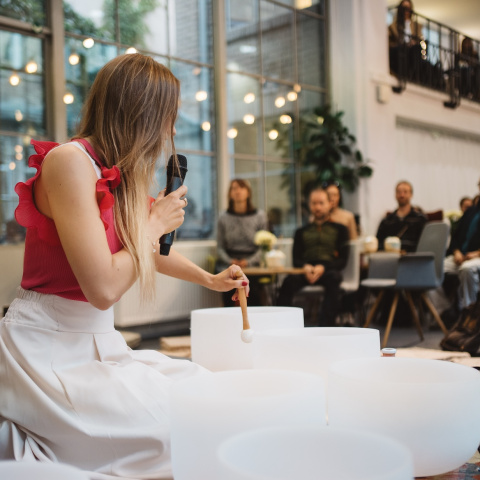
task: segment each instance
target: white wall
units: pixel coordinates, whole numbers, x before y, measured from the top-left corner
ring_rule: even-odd
[[[414,184],[414,202],[420,204],[428,196],[421,193],[435,189],[449,192],[450,198],[458,200],[465,194],[475,194],[477,181],[480,176],[480,141],[471,148],[478,148],[478,174],[469,179],[472,188],[465,193],[465,177],[471,177],[474,168],[471,158],[466,161],[469,169],[462,168],[463,161],[448,151],[433,152],[426,160],[425,165],[417,165],[415,170],[405,168],[399,143],[404,132],[396,126],[398,120],[421,123],[436,129],[452,129],[459,133],[474,135],[480,140],[480,106],[462,99],[462,105],[454,110],[443,107],[443,102],[449,99],[446,95],[409,84],[402,94],[393,94],[391,87],[397,80],[388,73],[388,50],[385,0],[336,0],[330,2],[331,37],[330,42],[332,104],[336,109],[344,111],[347,125],[357,137],[358,145],[364,156],[373,161],[374,173],[370,179],[363,181],[358,192],[346,200],[346,207],[360,214],[364,234],[375,234],[379,221],[386,211],[395,208],[394,187],[406,172],[416,173],[415,178],[406,178]],[[438,169],[453,162],[458,168],[445,171],[443,175]],[[385,103],[380,103],[377,99],[379,88],[386,96]],[[457,208],[457,200],[454,204],[437,205],[440,208]],[[432,176],[441,180],[440,184],[432,181]],[[424,205],[425,209],[430,210],[433,205]]]

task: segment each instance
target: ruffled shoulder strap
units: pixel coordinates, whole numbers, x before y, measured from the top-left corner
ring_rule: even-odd
[[[19,197],[19,203],[15,211],[15,217],[18,223],[27,228],[37,228],[40,238],[50,244],[57,245],[60,241],[53,221],[38,211],[35,205],[33,194],[33,186],[41,171],[43,161],[46,155],[60,144],[53,142],[30,140],[37,154],[31,155],[28,162],[28,166],[37,170],[34,176],[33,176],[25,182],[20,182],[16,184],[15,191]]]
[[[100,168],[102,176],[97,182],[96,187],[97,193],[99,193],[99,206],[103,222],[107,231],[108,227],[107,219],[104,217],[104,213],[114,206],[114,198],[111,191],[119,185],[121,180],[120,177],[120,171],[116,165],[109,169],[105,167],[93,148],[89,142],[82,138],[76,138],[73,140],[81,143]]]

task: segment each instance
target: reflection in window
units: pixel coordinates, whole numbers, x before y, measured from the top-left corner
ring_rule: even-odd
[[[27,135],[0,135],[0,190],[1,194],[0,211],[0,243],[18,243],[23,241],[25,236],[25,229],[17,223],[14,216],[14,212],[18,204],[18,197],[14,190],[16,183],[25,181],[36,172],[32,169],[28,168],[28,157],[33,153],[33,149],[30,144],[30,137]]]
[[[2,1],[0,4],[0,15],[3,16],[29,23],[35,26],[41,26],[45,25],[45,0],[14,0],[12,1]]]
[[[31,136],[45,134],[45,103],[42,43],[40,39],[15,33],[0,31],[0,43],[2,47],[0,51],[0,113],[2,130],[5,131],[26,133]]]
[[[184,222],[180,228],[176,230],[176,238],[183,239],[195,238],[199,239],[212,238],[214,231],[214,227],[217,210],[217,202],[215,201],[216,183],[215,167],[216,161],[215,157],[205,156],[193,154],[187,154],[187,163],[188,171],[184,182],[188,189],[188,204]],[[164,188],[166,181],[165,169],[164,165],[158,169],[156,190],[151,192],[151,196],[156,196],[159,190]]]

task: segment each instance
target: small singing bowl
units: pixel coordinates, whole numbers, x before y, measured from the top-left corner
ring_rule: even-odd
[[[330,365],[328,380],[328,425],[374,432],[395,438],[409,448],[413,455],[415,477],[438,475],[454,470],[470,459],[480,443],[480,372],[472,368],[446,361],[411,358],[383,358],[379,357],[339,361]]]
[[[331,427],[279,427],[252,430],[229,438],[220,445],[217,452],[218,469],[222,480],[405,480],[413,480],[413,462],[411,453],[405,446],[390,438],[377,434],[346,429],[338,429]]]

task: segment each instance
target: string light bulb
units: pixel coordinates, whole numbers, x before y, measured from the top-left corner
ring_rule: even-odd
[[[243,118],[243,122],[248,125],[250,125],[254,124],[255,120],[255,119],[254,115],[250,114],[245,114]]]
[[[247,93],[244,97],[244,101],[246,104],[250,104],[254,102],[256,97],[255,98],[255,94],[250,92],[251,93]]]
[[[37,64],[34,60],[30,60],[26,65],[25,67],[25,71],[30,74],[36,73],[38,69],[38,65]]]
[[[12,74],[9,79],[9,83],[13,86],[18,86],[21,80],[17,73],[12,73]]]
[[[68,92],[63,96],[63,100],[66,105],[69,105],[73,103],[74,101],[74,96],[72,93]]]
[[[80,60],[80,58],[78,54],[74,52],[75,53],[71,53],[68,60],[71,65],[73,66],[78,64]]]
[[[277,139],[279,135],[279,132],[277,130],[273,129],[269,131],[268,134],[269,139],[272,140],[272,141]]]
[[[235,128],[230,128],[227,132],[227,134],[228,138],[233,139],[235,139],[236,138],[238,134],[238,130]]]
[[[92,48],[94,46],[95,42],[92,38],[86,38],[83,42],[83,46],[88,49]]]

